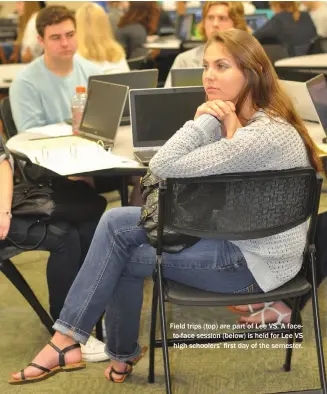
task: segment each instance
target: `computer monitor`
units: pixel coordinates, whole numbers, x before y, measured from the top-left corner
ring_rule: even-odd
[[[184,125],[186,121],[193,119],[198,107],[205,102],[205,93],[203,87],[181,87],[179,88],[165,88],[134,90],[130,90],[130,105],[133,142],[133,147],[146,147],[161,146],[170,138],[174,135],[174,133]]]
[[[284,90],[290,98],[296,110],[300,116],[303,120],[315,122],[319,123],[319,119],[316,110],[309,93],[307,87],[306,83],[302,82],[281,80],[279,82]]]
[[[203,86],[202,81],[203,68],[181,68],[179,69],[171,69],[171,74],[172,86],[174,87],[197,86]]]
[[[322,74],[317,76],[306,82],[306,85],[311,98],[316,110],[322,127],[327,135],[327,86],[326,77]]]
[[[192,14],[188,14],[184,15],[181,15],[178,17],[176,29],[176,35],[181,41],[189,40],[192,38],[192,34],[194,21],[194,15]]]
[[[266,23],[269,19],[267,15],[262,13],[260,14],[247,15],[245,16],[247,25],[252,29],[252,32],[254,32],[266,24]]]
[[[79,130],[81,135],[96,140],[100,140],[109,146],[113,145],[120,122],[122,116],[123,110],[127,96],[128,90],[128,86],[118,85],[94,80],[89,83],[87,100],[83,114]]]
[[[93,81],[101,81],[121,85],[125,85],[129,87],[129,89],[135,89],[156,88],[158,79],[158,69],[150,69],[148,70],[135,70],[130,72],[113,74],[95,75],[89,77],[89,85]],[[129,106],[129,98],[127,98],[123,113],[123,117],[130,117]]]

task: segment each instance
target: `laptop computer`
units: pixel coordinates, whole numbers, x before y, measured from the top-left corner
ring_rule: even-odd
[[[259,14],[247,15],[245,17],[247,25],[251,28],[253,33],[260,28],[266,24],[269,19],[267,15],[268,14],[262,13]]]
[[[280,80],[280,84],[284,90],[291,99],[296,110],[300,116],[303,120],[308,121],[319,123],[319,118],[313,102],[311,98],[308,90],[307,83],[295,81],[290,81]]]
[[[135,89],[156,88],[158,80],[158,69],[150,69],[148,70],[137,70],[129,72],[113,74],[95,75],[89,77],[89,84],[93,81],[102,81],[104,82],[127,86],[130,89]],[[123,114],[121,120],[120,125],[130,125],[130,119],[129,98],[127,94],[127,99],[124,107]]]
[[[181,68],[179,69],[171,69],[171,76],[172,86],[174,87],[197,86],[203,86],[202,82],[203,68]]]
[[[322,74],[313,78],[306,82],[306,86],[313,103],[319,119],[321,125],[326,135],[327,135],[327,84],[325,76]],[[327,142],[326,138],[322,141],[325,143]]]
[[[130,106],[134,155],[138,161],[145,165],[149,164],[150,160],[164,143],[174,135],[174,133],[184,125],[186,121],[193,119],[198,107],[205,102],[205,93],[203,87],[181,87],[179,88],[130,90]]]
[[[122,115],[128,92],[128,86],[113,84],[94,80],[89,83],[88,95],[79,130],[80,131],[79,135],[92,140],[101,141],[103,145],[106,149],[113,146]]]
[[[183,15],[179,15],[177,20],[176,29],[176,35],[179,39],[183,41],[187,40],[191,40],[193,31],[193,27],[195,19],[195,18],[194,14],[187,14]]]

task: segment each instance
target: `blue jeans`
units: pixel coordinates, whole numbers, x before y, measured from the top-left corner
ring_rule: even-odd
[[[156,250],[148,244],[146,233],[143,228],[137,225],[140,215],[140,207],[125,207],[110,210],[103,215],[99,223],[86,258],[70,290],[59,318],[54,325],[54,329],[80,342],[85,344],[94,326],[102,314],[106,309],[106,320],[107,340],[106,351],[111,359],[123,362],[135,358],[140,352],[138,341],[140,318],[143,299],[144,278],[151,277],[155,263]],[[178,254],[163,254],[163,273],[166,278],[191,286],[214,292],[237,293],[262,292],[254,279],[240,250],[233,244],[227,241],[203,239],[196,244]]]

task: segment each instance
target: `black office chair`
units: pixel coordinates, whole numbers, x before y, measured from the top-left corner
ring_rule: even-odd
[[[200,40],[183,40],[185,41],[181,41],[180,46],[180,52],[184,52],[188,50],[192,49],[199,46],[199,45],[204,44],[204,42]]]
[[[317,36],[312,41],[308,51],[308,54],[314,54],[327,53],[327,37],[323,37]]]
[[[129,66],[130,70],[138,70],[143,69],[146,63],[146,56],[140,56],[138,57],[127,59],[127,62]]]
[[[299,307],[300,297],[312,290],[312,306],[320,377],[322,392],[326,394],[327,390],[318,305],[315,266],[315,252],[314,239],[322,180],[311,167],[291,170],[228,174],[203,178],[183,179],[167,179],[167,183],[160,186],[159,203],[158,241],[154,279],[150,340],[149,383],[154,383],[154,350],[158,347],[163,347],[164,364],[167,393],[172,393],[169,363],[168,347],[178,343],[195,344],[213,343],[231,341],[222,337],[207,339],[167,339],[165,301],[181,305],[201,306],[222,306],[248,304],[293,298],[291,324],[300,323]],[[163,227],[172,229],[177,232],[203,238],[234,240],[252,239],[270,236],[290,229],[306,221],[311,218],[301,272],[293,279],[279,288],[266,293],[241,295],[207,292],[164,279],[162,263],[162,231]],[[274,329],[259,329],[259,333],[278,334],[294,334],[288,340],[284,370],[291,371],[292,344],[300,332],[292,328]],[[158,301],[161,315],[161,339],[157,341],[155,336]],[[255,331],[242,331],[242,337],[233,341],[255,339]],[[188,198],[192,193],[192,201]]]
[[[292,81],[305,82],[321,74],[327,75],[327,69],[325,73],[324,73],[318,70],[316,72],[313,68],[312,70],[308,69],[300,69],[289,67],[276,67],[276,71],[280,79],[285,80]]]
[[[282,45],[278,43],[273,44],[273,43],[269,44],[264,44],[262,45],[268,57],[273,65],[277,61],[282,59],[287,58],[290,56],[286,48]]]
[[[17,135],[17,129],[13,119],[10,103],[9,97],[5,97],[0,103],[0,116],[3,123],[3,128],[5,133],[8,140],[16,135]],[[23,165],[22,165],[21,161],[14,157],[15,165],[19,173],[17,178],[21,178],[15,181],[19,183],[19,180],[24,181],[28,180],[25,174]]]

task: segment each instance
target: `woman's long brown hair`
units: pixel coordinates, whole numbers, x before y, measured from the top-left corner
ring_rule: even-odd
[[[219,43],[223,44],[233,57],[241,71],[242,71],[247,81],[239,97],[236,107],[236,112],[239,113],[244,104],[246,99],[250,97],[256,110],[263,109],[267,115],[280,117],[293,125],[300,135],[305,145],[311,165],[319,172],[324,171],[323,165],[318,153],[317,148],[310,136],[301,118],[296,111],[291,100],[281,87],[278,77],[270,61],[260,43],[250,34],[244,31],[235,29],[231,29],[224,32],[218,33],[207,43],[206,48],[214,43]]]
[[[160,11],[159,7],[155,1],[131,1],[128,11],[123,15],[118,24],[118,27],[123,27],[135,23],[139,23],[144,26],[148,34],[153,34],[157,29],[159,21],[160,15]]]

